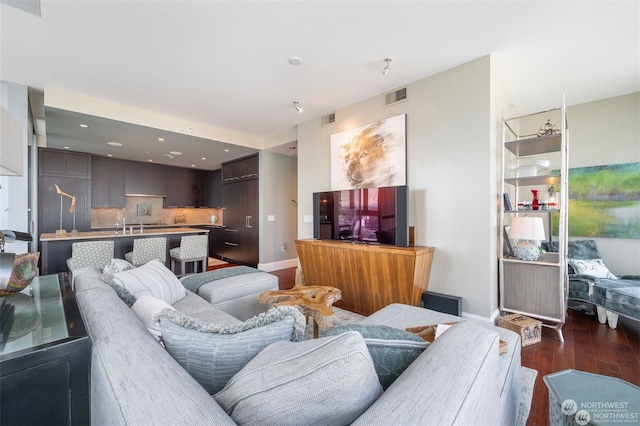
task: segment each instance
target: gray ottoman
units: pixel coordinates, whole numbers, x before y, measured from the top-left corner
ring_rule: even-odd
[[[256,272],[247,274],[238,275],[212,281],[201,286],[197,294],[201,297],[209,302],[215,307],[225,312],[242,321],[244,321],[256,315],[266,311],[272,306],[265,304],[258,303],[258,295],[265,290],[278,290],[279,286],[278,277],[266,272]]]
[[[605,307],[607,310],[607,317],[610,328],[616,328],[618,315],[621,314],[627,317],[640,320],[640,287],[625,287],[623,288],[613,288],[606,291]]]

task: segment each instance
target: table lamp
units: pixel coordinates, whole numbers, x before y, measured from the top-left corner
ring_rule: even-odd
[[[542,218],[536,217],[522,216],[524,217],[515,217],[511,219],[509,232],[508,234],[509,238],[518,240],[517,246],[513,248],[514,255],[517,259],[529,261],[534,261],[538,259],[540,255],[539,247],[529,240],[540,241],[545,239],[544,227]]]

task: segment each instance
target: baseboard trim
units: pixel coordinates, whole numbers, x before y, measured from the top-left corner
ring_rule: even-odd
[[[499,310],[495,310],[491,316],[492,317],[488,317],[467,313],[463,312],[462,317],[490,323],[495,325],[496,324],[496,320],[499,315],[500,311]]]
[[[269,272],[284,269],[290,268],[294,268],[298,266],[298,261],[297,256],[296,258],[280,261],[268,263],[259,263],[257,268],[267,272]]]

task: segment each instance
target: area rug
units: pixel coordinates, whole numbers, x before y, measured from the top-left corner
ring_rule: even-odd
[[[521,377],[521,398],[519,411],[516,426],[525,426],[529,417],[535,381],[538,373],[537,370],[532,369],[522,366]]]
[[[529,417],[535,381],[538,373],[536,370],[521,366],[521,397],[519,411],[517,419],[516,426],[525,426]],[[333,307],[334,312],[337,317],[337,323],[341,325],[360,322],[364,317],[363,316],[352,312],[335,307]],[[312,323],[309,323],[305,330],[305,340],[313,338],[313,328]],[[320,336],[322,336],[322,330],[320,330]]]

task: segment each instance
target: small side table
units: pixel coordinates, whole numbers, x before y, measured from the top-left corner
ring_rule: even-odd
[[[0,345],[0,424],[15,425],[36,425],[40,424],[63,425],[86,425],[90,423],[89,385],[90,342],[66,273],[61,274],[36,277],[29,286],[19,293],[6,297],[6,302],[15,306],[15,319],[8,342]]]
[[[258,300],[261,303],[274,303],[274,306],[290,305],[296,307],[304,314],[313,318],[314,322],[314,338],[318,338],[318,326],[323,329],[333,327],[335,316],[332,308],[332,304],[341,299],[341,291],[335,287],[327,286],[295,286],[288,290],[267,290],[260,293]]]
[[[553,426],[594,425],[594,426],[636,424],[640,424],[640,387],[616,378],[569,369],[544,376],[543,379],[549,390],[549,424]]]

